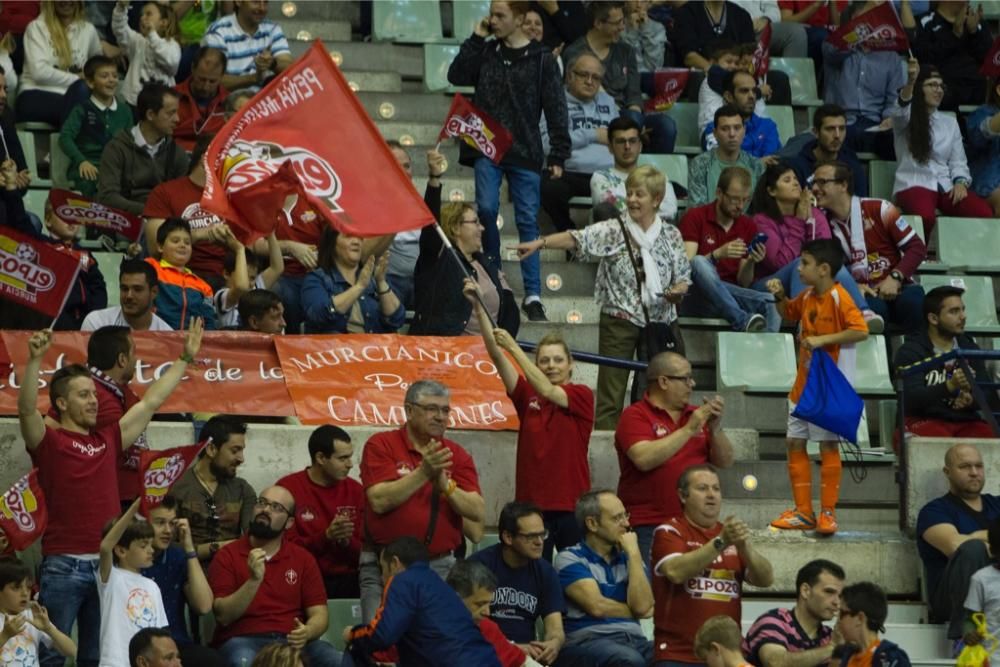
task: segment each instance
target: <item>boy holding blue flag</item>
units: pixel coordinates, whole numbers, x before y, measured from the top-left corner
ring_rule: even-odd
[[[787,432],[788,466],[795,506],[770,523],[776,528],[799,530],[815,529],[818,534],[831,535],[837,531],[835,512],[842,472],[839,450],[839,436],[795,415],[794,411],[806,387],[814,349],[824,349],[849,381],[853,378],[855,363],[854,344],[867,339],[868,329],[861,312],[845,289],[833,277],[843,265],[843,251],[837,240],[819,239],[805,244],[802,249],[799,276],[807,288],[792,300],[788,300],[780,280],[772,279],[767,284],[768,290],[774,295],[777,309],[784,320],[800,322],[799,330],[800,352],[797,376],[789,396],[789,412]],[[817,521],[812,505],[811,465],[806,449],[807,440],[819,440],[821,450],[821,511]]]

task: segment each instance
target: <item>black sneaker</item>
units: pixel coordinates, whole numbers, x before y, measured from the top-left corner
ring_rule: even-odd
[[[530,322],[547,322],[548,320],[542,303],[538,300],[534,300],[530,302],[523,303],[521,307]]]

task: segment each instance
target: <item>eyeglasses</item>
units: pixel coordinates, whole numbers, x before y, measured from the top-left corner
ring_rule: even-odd
[[[281,512],[286,514],[290,514],[290,511],[283,505],[277,502],[271,501],[263,497],[259,497],[256,501],[256,506],[259,507],[277,512]]]
[[[449,405],[442,406],[431,404],[426,404],[410,403],[409,405],[420,409],[429,414],[444,416],[448,416],[452,410]]]
[[[733,203],[743,205],[747,204],[752,198],[748,196],[732,195],[728,193],[722,193],[722,197],[726,200]]]
[[[517,536],[527,541],[542,541],[546,540],[549,536],[549,530],[545,530],[541,532],[529,533],[517,533]]]
[[[827,185],[827,184],[841,182],[841,179],[832,179],[816,178],[812,178],[812,185],[823,187]]]
[[[590,82],[600,82],[602,79],[602,75],[594,73],[590,73],[573,70],[572,72],[574,76],[583,80]]]
[[[630,518],[630,513],[626,511],[612,516],[610,518],[612,522],[618,524],[627,523]]]
[[[613,144],[617,146],[623,146],[628,145],[632,146],[636,145],[640,143],[640,137],[630,137],[628,138],[614,138],[612,141]]]

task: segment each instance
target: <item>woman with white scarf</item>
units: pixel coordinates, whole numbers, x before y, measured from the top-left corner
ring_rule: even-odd
[[[674,324],[677,317],[676,306],[687,292],[691,281],[691,271],[679,230],[660,218],[657,212],[667,186],[665,176],[652,166],[640,166],[631,173],[626,182],[628,217],[598,222],[583,229],[562,232],[516,245],[521,258],[547,248],[575,251],[578,259],[588,261],[599,258],[594,297],[601,307],[598,351],[601,355],[623,359],[647,359],[641,334],[646,322],[645,309],[652,323]],[[598,374],[595,429],[614,430],[622,410],[629,371],[602,365]],[[630,246],[642,280],[640,286],[628,250]],[[629,233],[628,246],[622,232],[623,227]],[[679,331],[675,329],[675,335],[679,342]]]

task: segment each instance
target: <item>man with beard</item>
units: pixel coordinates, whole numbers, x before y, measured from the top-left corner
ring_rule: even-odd
[[[118,326],[127,327],[135,331],[173,331],[172,327],[154,313],[153,305],[158,291],[159,280],[154,268],[141,259],[125,259],[120,263],[119,274],[120,305],[93,311],[86,316],[81,326],[81,331],[93,331],[106,326]]]
[[[228,664],[235,667],[252,663],[256,654],[266,645],[279,642],[301,650],[313,667],[336,667],[341,664],[342,654],[321,638],[328,627],[327,600],[322,576],[314,557],[302,547],[283,540],[284,532],[294,524],[295,502],[289,490],[279,486],[272,486],[264,490],[254,504],[252,521],[247,534],[219,550],[209,570],[209,579],[215,598],[213,606],[217,624],[212,643],[220,652]]]
[[[246,424],[234,416],[216,415],[206,422],[199,437],[207,443],[197,462],[186,471],[170,490],[170,495],[177,499],[179,516],[189,520],[196,552],[202,563],[207,563],[222,546],[237,539],[249,526],[256,498],[255,491],[247,481],[236,476],[237,468],[244,463]]]
[[[809,186],[817,163],[827,161],[840,161],[847,165],[853,174],[853,194],[863,198],[868,197],[868,184],[867,173],[854,152],[845,142],[848,133],[845,109],[835,104],[824,104],[813,112],[812,138],[806,140],[794,154],[782,152],[794,170],[801,186],[805,188]],[[810,133],[804,133],[802,137],[811,137]]]

